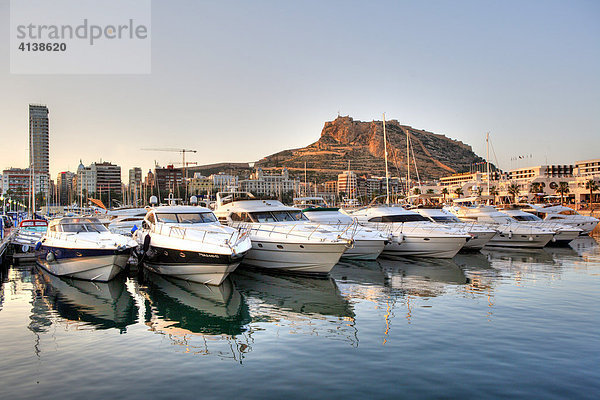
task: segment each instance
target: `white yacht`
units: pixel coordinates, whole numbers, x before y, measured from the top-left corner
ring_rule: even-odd
[[[518,222],[507,215],[490,206],[479,205],[477,206],[465,206],[455,205],[443,207],[445,210],[455,215],[461,220],[465,222],[474,222],[485,225],[497,230],[499,232],[486,244],[490,246],[541,248],[550,242],[555,235],[553,231]]]
[[[451,224],[451,226],[464,231],[471,235],[471,239],[466,243],[463,249],[476,250],[480,250],[498,233],[495,229],[471,222],[467,223],[462,221],[452,214],[440,208],[416,208],[415,211],[426,218],[435,223],[446,224]]]
[[[545,229],[552,230],[555,234],[551,242],[554,243],[563,245],[567,244],[578,237],[583,233],[584,230],[551,220],[546,221],[535,215],[516,208],[509,209],[504,209],[501,211],[517,221]]]
[[[336,232],[341,233],[343,238],[353,239],[353,246],[347,249],[342,256],[342,258],[350,259],[373,260],[377,259],[384,249],[385,242],[391,241],[391,234],[380,231],[379,230],[359,225],[356,220],[349,216],[340,212],[338,207],[327,207],[322,197],[311,197],[294,199],[294,201],[299,200],[298,204],[305,207],[302,211],[305,216],[312,222],[326,225],[329,230]]]
[[[147,268],[156,273],[176,278],[205,284],[218,285],[222,283],[229,273],[233,272],[251,247],[250,239],[247,232],[221,225],[211,210],[196,206],[159,206],[150,208],[142,223],[142,227],[134,232],[133,236],[142,247],[142,262]]]
[[[55,275],[94,281],[109,281],[124,269],[133,248],[137,246],[136,242],[131,239],[121,235],[111,233],[98,219],[89,217],[81,218],[64,217],[50,222],[46,233],[36,245],[36,250],[40,250],[37,261],[40,266]]]
[[[560,205],[538,205],[530,204],[531,207],[523,210],[534,214],[542,218],[546,221],[560,222],[561,224],[565,224],[582,230],[584,234],[589,234],[595,229],[599,221],[598,219],[590,216],[581,215],[571,208]]]
[[[299,209],[287,206],[276,200],[259,200],[249,193],[239,193],[218,193],[215,213],[222,223],[235,227],[249,229],[252,242],[252,248],[244,260],[244,264],[252,266],[297,273],[318,274],[328,274],[346,250],[353,242],[345,237],[342,233],[329,231],[325,225],[310,222]]]
[[[406,210],[400,206],[386,204],[366,207],[354,210],[344,210],[343,212],[352,217],[357,219],[361,225],[388,232],[392,234],[392,239],[385,246],[382,254],[388,256],[417,256],[439,258],[452,258],[472,237],[462,231],[430,222],[426,218],[415,212]]]

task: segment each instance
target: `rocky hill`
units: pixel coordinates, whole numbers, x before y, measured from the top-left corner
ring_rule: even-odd
[[[255,164],[265,169],[286,167],[290,170],[304,170],[305,161],[309,171],[324,177],[332,178],[340,172],[348,169],[348,161],[350,161],[350,169],[359,174],[385,175],[383,131],[382,121],[363,122],[354,120],[348,115],[325,123],[320,139],[307,147],[282,151],[264,158]],[[411,176],[414,176],[413,152],[421,179],[433,179],[459,172],[469,171],[471,164],[485,161],[473,152],[471,146],[445,136],[403,125],[396,120],[386,121],[386,131],[388,142],[388,157],[389,169],[392,176],[406,176],[407,162],[406,152],[407,131],[412,144],[411,153]]]

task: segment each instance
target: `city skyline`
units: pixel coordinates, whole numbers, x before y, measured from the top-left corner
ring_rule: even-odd
[[[28,166],[28,104],[42,103],[50,108],[50,176],[55,180],[59,171],[75,171],[81,158],[87,164],[105,159],[122,166],[123,182],[130,167],[152,168],[155,160],[163,166],[181,159],[175,154],[142,152],[143,147],[176,147],[198,149],[188,160],[204,164],[227,161],[251,162],[281,150],[306,146],[318,139],[324,123],[340,114],[363,120],[380,120],[383,112],[400,123],[442,134],[469,144],[478,155],[485,157],[485,133],[489,130],[500,167],[505,170],[526,166],[510,160],[522,153],[532,154],[526,165],[571,163],[597,157],[600,96],[600,51],[595,40],[600,32],[596,22],[600,8],[595,2],[507,2],[491,6],[475,2],[412,4],[381,3],[375,6],[356,3],[332,3],[276,4],[267,2],[229,7],[219,4],[179,2],[179,7],[153,2],[153,72],[148,75],[48,75],[10,75],[7,68],[0,73],[0,83],[5,90],[0,102],[1,135],[12,142],[0,150],[4,168]],[[8,25],[10,4],[0,3],[0,20]],[[1,43],[0,59],[8,65],[8,43]]]

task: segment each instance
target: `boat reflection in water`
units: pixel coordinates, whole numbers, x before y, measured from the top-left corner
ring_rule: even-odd
[[[138,309],[133,298],[122,280],[118,279],[107,282],[96,282],[57,277],[36,266],[37,273],[32,275],[32,280],[37,294],[36,298],[43,301],[48,309],[59,316],[70,326],[74,324],[77,329],[91,328],[96,330],[117,328],[122,333],[126,332],[126,327],[137,322]]]
[[[583,236],[575,240],[570,243],[570,247],[580,256],[586,261],[596,261],[600,260],[600,248],[599,243],[600,237],[596,236]]]
[[[451,259],[407,259],[387,260],[380,260],[380,264],[384,272],[388,279],[388,283],[391,288],[399,291],[404,294],[408,294],[423,297],[434,297],[445,293],[448,286],[463,285],[467,284],[469,281],[459,266]]]
[[[330,277],[297,276],[288,274],[279,274],[251,269],[238,269],[230,276],[238,289],[248,297],[254,321],[276,323],[280,326],[289,328],[290,333],[298,333],[314,335],[347,341],[352,345],[357,345],[356,331],[354,324],[355,315],[350,303],[340,292],[334,280]],[[336,325],[332,330],[331,324]]]
[[[174,345],[182,346],[185,352],[203,355],[214,355],[225,359],[229,358],[241,363],[246,353],[251,350],[251,333],[247,326],[251,320],[247,303],[244,298],[227,277],[220,286],[210,286],[198,283],[170,278],[144,270],[139,279],[138,291],[145,299],[145,324],[154,332],[168,336]]]
[[[387,279],[378,261],[358,260],[343,260],[337,264],[330,274],[338,284],[344,296],[349,297],[352,301],[363,300],[378,304],[385,303],[389,296],[389,292],[386,287]]]

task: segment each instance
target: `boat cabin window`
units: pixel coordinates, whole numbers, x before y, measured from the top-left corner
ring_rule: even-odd
[[[191,224],[204,223],[210,223],[217,222],[217,219],[212,212],[200,212],[198,213],[157,213],[156,215],[158,222],[169,223]]]
[[[67,223],[63,224],[61,223],[54,227],[57,231],[61,232],[78,233],[85,233],[90,232],[97,233],[106,232],[109,230],[105,226],[100,223]]]
[[[250,215],[253,222],[265,223],[272,222],[276,222],[276,220],[273,215],[269,212],[251,212]]]
[[[512,217],[519,221],[539,221],[542,219],[534,215],[516,215]]]
[[[402,215],[393,215],[377,217],[373,217],[369,219],[369,222],[385,222],[389,223],[394,222],[424,222],[422,221],[428,222],[428,219],[418,214],[406,214]]]
[[[297,221],[309,221],[309,219],[305,216],[303,212],[299,211],[289,211],[288,213]]]
[[[272,213],[275,219],[279,222],[297,221],[296,220],[296,219],[286,211],[274,211]]]
[[[178,223],[177,215],[174,213],[156,213],[156,217],[158,222],[167,223]]]
[[[558,213],[561,215],[576,215],[577,213],[575,211],[571,210],[565,210]]]
[[[431,219],[436,222],[441,223],[452,223],[461,222],[457,217],[453,216],[432,216]]]

